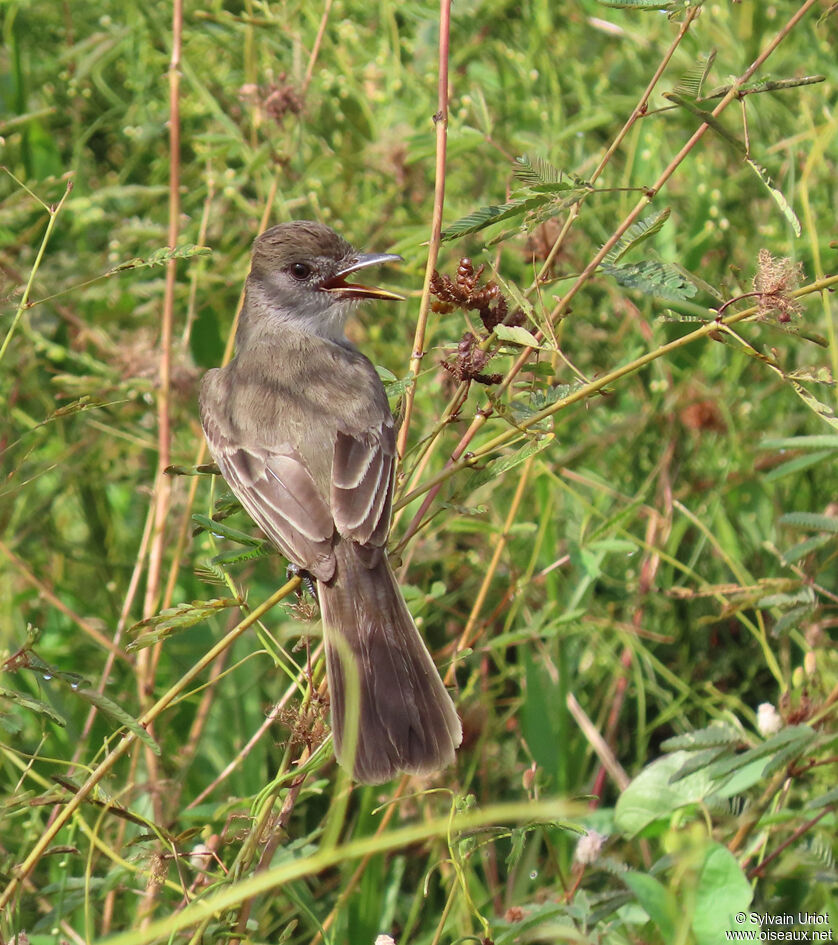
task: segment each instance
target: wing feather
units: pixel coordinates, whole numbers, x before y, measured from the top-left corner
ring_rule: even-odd
[[[205,430],[210,448],[224,478],[245,509],[268,537],[289,560],[308,571],[319,580],[326,581],[333,576],[335,568],[333,541],[335,525],[326,501],[321,495],[303,459],[292,446],[284,444],[269,448],[262,446],[234,446],[215,428],[208,426]]]
[[[385,544],[389,530],[395,457],[395,437],[391,418],[389,414],[378,426],[359,433],[337,430],[333,459],[331,497],[332,514],[338,531],[343,537],[352,539],[362,545],[370,544],[380,549]]]

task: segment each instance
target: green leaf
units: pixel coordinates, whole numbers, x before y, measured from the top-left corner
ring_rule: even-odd
[[[517,945],[525,941],[530,942],[554,940],[554,935],[557,929],[566,927],[569,934],[573,927],[569,915],[569,910],[567,906],[549,901],[528,906],[523,916],[512,921],[504,920],[493,921],[493,931],[496,924],[499,930],[493,937],[494,945]],[[464,945],[470,939],[458,939]],[[562,941],[566,940],[562,935]]]
[[[262,541],[255,546],[226,551],[213,556],[209,563],[228,569],[232,566],[277,555],[277,549],[267,541]]]
[[[655,820],[667,817],[676,810],[687,805],[700,802],[715,791],[717,786],[709,776],[705,768],[675,782],[671,781],[672,776],[677,773],[690,757],[688,753],[680,751],[654,761],[640,772],[619,797],[615,809],[615,828],[625,835],[635,835]]]
[[[660,231],[672,212],[668,207],[655,214],[633,224],[604,257],[604,264],[614,265],[631,250]]]
[[[815,551],[831,543],[835,540],[831,534],[821,534],[809,538],[795,545],[782,554],[782,562],[786,565],[794,563]]]
[[[515,176],[529,187],[547,184],[562,184],[563,172],[544,158],[538,156],[531,158],[525,154],[515,158]]]
[[[622,286],[640,291],[646,294],[665,299],[680,300],[691,298],[696,295],[697,290],[694,284],[688,279],[673,265],[650,260],[617,266],[604,263],[601,268],[604,273],[611,276]]]
[[[714,49],[706,56],[699,56],[694,66],[683,74],[673,88],[674,93],[695,99],[701,97],[702,89],[716,56],[716,50]]]
[[[725,723],[711,725],[705,728],[667,739],[661,745],[662,749],[667,752],[679,750],[694,751],[719,746],[734,746],[740,744],[742,740],[742,733],[732,726]]]
[[[759,936],[760,926],[750,924],[748,911],[753,895],[753,890],[734,855],[723,844],[715,843],[707,850],[699,876],[695,894],[695,900],[692,918],[692,928],[698,945],[715,945],[726,940],[725,933],[730,930],[754,930]],[[746,923],[740,923],[737,917],[746,914]]]
[[[766,439],[759,444],[759,448],[769,450],[802,449],[833,449],[838,450],[838,435],[818,434],[792,437]]]
[[[161,748],[156,741],[143,726],[120,706],[93,688],[79,686],[73,690],[83,700],[94,706],[102,712],[129,730],[158,756],[162,756]]]
[[[512,326],[501,324],[494,327],[495,336],[502,341],[506,341],[518,345],[539,350],[550,350],[553,346],[538,341],[534,335],[526,329],[520,326]]]
[[[163,266],[173,259],[183,259],[195,256],[204,256],[213,254],[211,248],[192,244],[185,244],[173,249],[168,247],[162,247],[154,251],[146,258],[132,258],[116,265],[109,270],[109,274],[140,268]]]
[[[785,751],[789,746],[795,748],[788,757],[797,757],[815,737],[815,733],[808,725],[798,725],[786,727],[761,744],[742,753],[715,764],[712,771],[712,778],[719,779],[751,763],[781,750]]]
[[[241,531],[200,513],[194,513],[191,520],[202,530],[208,531],[217,536],[225,538],[246,546],[255,547],[265,543],[264,539],[258,538]]]
[[[799,627],[803,620],[813,611],[813,604],[806,604],[791,609],[780,617],[771,629],[772,637],[779,638],[791,629]]]
[[[727,745],[719,747],[711,748],[695,751],[679,770],[672,775],[669,783],[675,783],[703,768],[707,768],[718,759],[729,752],[732,749]]]
[[[787,372],[786,376],[792,380],[805,381],[824,385],[831,388],[835,386],[835,380],[829,367],[822,365],[803,367],[796,369]]]
[[[528,441],[525,446],[511,454],[492,460],[476,473],[468,482],[469,488],[473,490],[481,487],[499,476],[503,475],[529,458],[550,446],[554,439],[553,434],[545,434],[536,439]]]
[[[679,910],[675,898],[655,877],[645,873],[629,871],[621,875],[621,879],[631,890],[642,907],[659,931],[664,942],[674,942]]]
[[[65,727],[67,723],[65,718],[54,710],[51,706],[42,701],[17,691],[4,688],[0,688],[0,699],[5,699],[16,703],[40,715],[45,715],[58,725]]]
[[[833,533],[838,533],[838,517],[822,515],[821,514],[804,512],[793,512],[781,516],[780,520],[780,524],[792,526],[817,531],[825,531]]]
[[[814,413],[834,428],[838,430],[838,417],[832,407],[820,401],[798,382],[790,377],[786,377],[787,381],[791,384],[795,392]]]
[[[826,460],[834,461],[834,452],[830,450],[822,450],[796,457],[776,467],[765,474],[762,478],[762,482],[772,482],[789,475],[801,472]]]
[[[544,195],[538,194],[513,200],[505,204],[485,206],[458,220],[445,229],[441,235],[441,240],[445,241],[477,232],[495,223],[508,218],[522,215],[528,211],[545,204],[550,200],[550,195]]]
[[[807,809],[818,809],[826,806],[830,806],[834,804],[838,804],[838,787],[835,787],[823,795],[809,801],[805,805]]]
[[[800,222],[794,211],[781,191],[773,185],[772,181],[766,170],[750,158],[746,162],[769,192],[777,205],[792,227],[793,231],[797,237],[801,236],[802,230]]]
[[[673,11],[685,7],[691,0],[597,0],[601,5],[612,8],[636,10],[639,11],[655,11],[660,10]]]
[[[131,651],[146,647],[194,625],[202,621],[224,609],[240,606],[240,601],[234,598],[223,598],[206,601],[194,601],[190,603],[183,603],[167,609],[156,615],[134,624],[129,631],[138,635],[126,649]]]

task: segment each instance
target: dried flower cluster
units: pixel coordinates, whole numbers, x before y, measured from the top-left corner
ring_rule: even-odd
[[[477,311],[485,328],[489,331],[505,320],[508,310],[506,300],[500,291],[496,282],[490,281],[483,286],[478,284],[486,266],[481,265],[475,271],[470,259],[462,257],[454,280],[435,271],[431,279],[430,288],[431,294],[439,300],[431,305],[435,312],[449,312],[454,308]]]
[[[790,293],[798,287],[803,276],[802,264],[793,262],[788,258],[774,258],[767,249],[760,249],[758,256],[758,267],[753,282],[753,288],[759,297],[759,314],[764,317],[773,314],[781,324],[790,322],[792,317],[800,314],[803,306]]]
[[[490,354],[480,348],[477,337],[472,332],[466,332],[458,345],[456,359],[452,362],[442,361],[442,367],[458,382],[467,382],[474,381],[486,385],[500,384],[503,375],[497,373],[487,374],[483,373],[483,369],[491,358]]]
[[[328,710],[328,706],[316,698],[313,702],[303,709],[297,705],[288,706],[280,710],[277,717],[280,723],[289,730],[288,743],[295,746],[307,746],[312,753],[324,740],[328,734],[328,727],[324,721],[324,717]]]
[[[516,325],[522,322],[524,314],[517,312],[509,316],[507,303],[496,282],[490,281],[481,286],[479,282],[486,266],[481,265],[475,270],[471,260],[464,257],[460,261],[454,280],[434,270],[430,285],[431,294],[437,299],[431,306],[436,313],[447,313],[455,308],[477,312],[486,331],[490,332],[500,323]],[[465,333],[459,342],[454,360],[442,362],[442,367],[458,382],[476,382],[487,385],[501,383],[502,375],[496,373],[488,374],[483,370],[493,355],[480,348],[480,339],[470,331]]]
[[[242,86],[239,91],[239,97],[250,102],[261,110],[265,115],[279,125],[287,114],[299,114],[303,107],[303,98],[295,86],[286,82],[286,74],[281,72],[278,83],[270,83],[264,86],[249,84]]]

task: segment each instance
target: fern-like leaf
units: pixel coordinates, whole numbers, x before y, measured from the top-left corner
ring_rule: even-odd
[[[661,230],[671,214],[671,209],[667,207],[655,214],[637,222],[630,226],[618,241],[604,257],[604,263],[614,265],[631,250]]]
[[[446,241],[474,233],[502,220],[524,215],[526,212],[546,204],[551,198],[550,194],[538,194],[515,199],[501,205],[491,205],[482,207],[456,221],[444,230],[441,235],[441,240]]]
[[[694,297],[698,289],[674,265],[648,260],[637,263],[618,266],[603,264],[602,271],[611,276],[621,285],[627,288],[637,290],[645,294],[672,300],[682,300]]]
[[[515,176],[526,185],[532,187],[539,185],[560,183],[563,179],[563,172],[545,159],[537,156],[532,158],[526,155],[520,155],[515,160]]]
[[[714,49],[706,56],[699,56],[695,66],[688,70],[680,77],[673,90],[677,94],[695,99],[700,98],[702,89],[716,56],[716,50]]]

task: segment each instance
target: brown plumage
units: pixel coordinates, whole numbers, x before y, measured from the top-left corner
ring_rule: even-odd
[[[348,283],[345,277],[360,269],[399,257],[359,254],[327,226],[300,220],[271,228],[255,240],[245,304],[237,335],[237,356],[224,368],[207,372],[200,393],[201,419],[210,450],[228,484],[254,520],[290,561],[309,572],[317,583],[323,621],[336,756],[361,782],[380,783],[402,772],[432,772],[450,764],[463,735],[452,702],[403,600],[386,556],[396,452],[393,420],[381,382],[371,362],[346,340],[342,327],[356,300],[400,298],[384,290]]]

